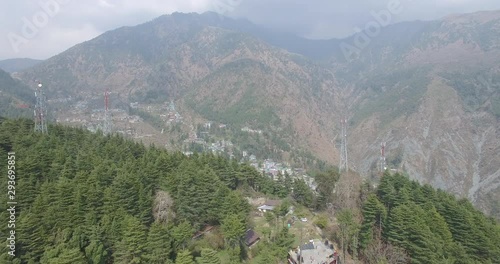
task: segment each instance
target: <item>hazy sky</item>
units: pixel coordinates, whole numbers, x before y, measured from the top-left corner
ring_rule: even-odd
[[[3,12],[0,18],[0,59],[23,57],[46,59],[63,51],[74,45],[93,38],[106,31],[122,26],[131,26],[145,22],[163,14],[169,14],[173,12],[195,12],[216,11],[231,16],[248,18],[255,23],[295,33],[302,36],[312,38],[322,38],[343,37],[355,33],[355,27],[363,28],[366,23],[374,20],[372,13],[387,9],[388,4],[392,1],[400,2],[402,12],[392,17],[391,22],[438,19],[449,14],[472,12],[482,10],[500,10],[500,0],[319,0],[84,0],[0,0],[0,7]]]

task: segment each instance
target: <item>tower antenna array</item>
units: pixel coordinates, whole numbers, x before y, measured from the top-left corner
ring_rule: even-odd
[[[345,117],[341,119],[341,139],[340,156],[339,173],[343,171],[348,171],[348,166],[347,145],[347,120]]]
[[[386,164],[385,151],[386,144],[387,143],[383,142],[381,144],[381,154],[380,158],[379,165],[380,172],[384,172],[387,168]]]
[[[112,119],[109,110],[109,92],[106,90],[104,95],[105,99],[105,106],[104,117],[103,132],[104,134],[108,134],[112,133],[112,126],[113,128]]]
[[[35,92],[36,102],[34,112],[35,128],[35,132],[46,133],[48,133],[47,126],[46,116],[47,117],[46,99],[44,91],[42,89],[43,86],[41,82],[38,81],[37,87]]]

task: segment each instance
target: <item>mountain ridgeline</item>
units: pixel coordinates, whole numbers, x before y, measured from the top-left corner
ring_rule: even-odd
[[[311,40],[262,28],[245,20],[223,19],[215,13],[166,15],[135,27],[122,27],[75,46],[66,51],[16,75],[26,81],[45,76],[54,97],[70,95],[85,96],[97,95],[108,89],[120,94],[124,101],[135,99],[148,92],[184,105],[198,118],[239,126],[252,126],[281,136],[292,149],[305,149],[320,159],[332,163],[339,161],[336,142],[340,129],[339,120],[345,116],[349,119],[349,162],[354,170],[367,177],[376,177],[381,142],[385,142],[389,168],[407,171],[413,179],[468,198],[483,211],[500,217],[500,139],[500,84],[500,69],[497,63],[500,58],[500,11],[449,16],[438,21],[408,22],[383,27],[380,34],[370,39],[370,43],[353,56],[346,57],[340,46],[344,44],[354,45],[355,36],[341,40]]]
[[[20,59],[13,59],[1,60],[0,63],[0,69],[10,73],[18,72],[24,70],[25,70],[41,62],[41,60],[38,60],[26,58],[22,58]]]

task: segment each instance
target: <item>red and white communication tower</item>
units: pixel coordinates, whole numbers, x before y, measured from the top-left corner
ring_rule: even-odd
[[[387,168],[386,164],[385,151],[386,144],[387,143],[383,142],[381,144],[381,154],[379,162],[379,168],[380,172],[384,172]]]

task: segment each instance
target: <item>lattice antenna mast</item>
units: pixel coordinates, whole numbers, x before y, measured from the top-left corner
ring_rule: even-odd
[[[341,139],[340,156],[339,173],[343,171],[348,171],[348,165],[347,144],[347,120],[345,117],[341,119]]]
[[[383,142],[381,144],[381,154],[379,162],[379,166],[380,172],[384,172],[387,168],[386,163],[385,150],[386,144],[387,143]]]
[[[38,84],[35,92],[36,102],[34,112],[35,128],[35,132],[46,133],[48,133],[46,117],[47,117],[46,99],[45,94],[42,88],[43,86],[41,82],[38,82]]]
[[[104,95],[105,99],[105,106],[104,117],[103,132],[104,134],[108,134],[112,133],[112,126],[113,128],[112,119],[109,110],[109,92],[106,90]]]

